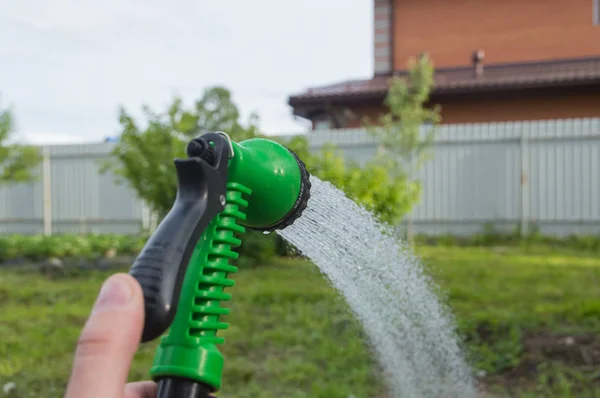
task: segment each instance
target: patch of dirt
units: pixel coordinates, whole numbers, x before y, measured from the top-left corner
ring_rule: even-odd
[[[543,368],[551,364],[559,364],[566,369],[584,372],[589,372],[600,367],[600,336],[591,333],[575,335],[571,334],[560,334],[547,331],[528,332],[522,337],[523,351],[519,365],[490,380],[493,384],[501,384],[507,387],[513,387],[534,382],[547,370]],[[600,387],[600,377],[592,382]]]
[[[546,380],[546,384],[553,384],[552,375],[562,371],[575,373],[579,372],[591,375],[596,375],[595,379],[590,378],[591,385],[600,388],[600,336],[592,333],[580,334],[563,334],[537,330],[539,331],[525,333],[521,341],[523,345],[523,352],[519,365],[500,374],[491,376],[481,376],[476,382],[480,394],[479,398],[498,398],[510,396],[521,396],[517,393],[523,389],[530,391],[538,384],[539,378],[542,374],[551,375],[550,379]],[[478,331],[480,339],[493,338],[491,333],[486,327],[481,327]],[[499,393],[491,392],[498,386],[507,392]],[[558,364],[558,367],[547,369],[550,364]],[[375,398],[390,398],[385,395],[376,395]],[[579,381],[571,380],[576,385]]]
[[[480,392],[479,398],[497,398],[506,397],[508,395],[492,392],[493,387],[500,387],[512,396],[524,388],[529,390],[537,384],[540,376],[545,373],[556,373],[556,369],[543,369],[550,364],[560,364],[559,369],[567,369],[573,372],[580,372],[590,374],[597,374],[596,379],[592,380],[592,385],[600,387],[600,336],[592,333],[582,334],[561,334],[547,331],[526,332],[522,338],[523,352],[519,365],[498,375],[480,377],[477,381],[477,388]],[[481,339],[490,338],[492,334],[483,326],[478,332]],[[385,395],[378,395],[374,398],[390,398]],[[552,378],[546,382],[552,384]],[[578,380],[573,380],[576,384]]]
[[[566,364],[576,366],[589,366],[600,365],[600,338],[596,335],[591,333],[580,335],[557,335],[547,332],[525,336],[524,341],[525,351],[531,354],[553,360],[560,360]]]
[[[524,353],[523,360],[519,366],[512,371],[518,374],[527,375],[532,372],[536,373],[537,367],[540,363],[552,361],[558,361],[570,367],[591,367],[600,365],[600,337],[590,333],[581,335],[555,334],[549,332],[527,333],[523,338]]]

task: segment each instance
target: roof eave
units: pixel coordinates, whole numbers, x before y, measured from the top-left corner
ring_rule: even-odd
[[[587,79],[582,79],[572,80],[566,79],[558,81],[536,82],[513,83],[490,85],[445,87],[433,89],[431,95],[432,100],[450,99],[462,96],[474,94],[516,93],[529,91],[542,90],[549,91],[561,89],[578,88],[585,87],[592,88],[600,85],[600,76]],[[313,105],[321,104],[325,102],[342,103],[347,104],[368,101],[383,101],[388,91],[370,91],[368,92],[357,92],[331,95],[311,96],[293,96],[289,98],[288,104],[293,107],[295,112],[297,107],[303,107]]]

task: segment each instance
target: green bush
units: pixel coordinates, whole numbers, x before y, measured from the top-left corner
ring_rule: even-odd
[[[275,252],[277,256],[281,257],[296,258],[301,257],[301,253],[295,247],[280,236],[276,234],[275,248]]]
[[[600,236],[595,236],[573,235],[565,237],[548,236],[540,234],[538,231],[528,235],[522,236],[518,233],[500,233],[488,228],[483,233],[466,236],[457,236],[446,234],[436,236],[424,235],[418,235],[413,238],[418,245],[430,246],[455,247],[453,246],[469,247],[478,246],[482,247],[501,246],[521,247],[525,248],[537,246],[578,250],[590,252],[600,252]]]
[[[0,235],[0,262],[13,260],[41,261],[51,258],[78,258],[91,260],[109,256],[134,256],[142,249],[148,237],[143,235],[137,236],[110,234],[104,235]],[[274,234],[265,235],[255,231],[247,231],[242,238],[242,246],[237,250],[241,256],[237,264],[241,267],[255,266],[269,263],[276,254],[276,241],[278,237]]]
[[[50,258],[78,258],[91,259],[104,257],[110,254],[115,255],[135,255],[140,251],[146,240],[146,236],[134,236],[110,234],[104,235],[94,235],[89,235],[6,235],[0,236],[0,261],[15,260],[19,259],[33,261],[38,261]]]
[[[239,258],[237,264],[238,268],[247,268],[259,265],[268,265],[276,255],[276,242],[277,236],[273,233],[267,234],[257,231],[253,231],[247,230],[247,231],[242,238],[242,245],[238,248]]]
[[[420,187],[417,181],[411,181],[405,176],[396,176],[389,173],[389,165],[383,164],[376,159],[361,165],[344,156],[342,151],[331,143],[326,144],[319,152],[310,152],[307,138],[303,136],[296,136],[291,139],[278,139],[282,143],[295,152],[304,162],[311,175],[328,182],[345,193],[348,197],[371,211],[381,222],[393,225],[401,221],[405,214],[407,214],[418,201],[420,194]]]

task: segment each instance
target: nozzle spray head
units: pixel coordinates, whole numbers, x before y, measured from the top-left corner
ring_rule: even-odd
[[[130,272],[140,283],[144,292],[146,320],[141,342],[153,340],[166,331],[176,314],[181,287],[188,263],[201,235],[216,216],[225,209],[227,184],[238,184],[251,191],[247,197],[248,205],[245,210],[245,218],[239,223],[248,228],[263,231],[272,231],[289,226],[301,215],[307,204],[310,194],[309,175],[303,162],[293,152],[282,145],[267,139],[251,139],[238,143],[232,142],[225,133],[208,133],[191,141],[187,148],[188,159],[175,159],[178,184],[177,196],[174,205],[147,242],[135,261]]]
[[[219,321],[219,315],[229,313],[219,302],[230,298],[223,292],[223,288],[233,286],[233,281],[227,279],[227,274],[238,270],[228,261],[237,257],[233,250],[242,242],[236,235],[244,230],[243,226],[255,230],[272,231],[288,227],[301,215],[309,199],[311,185],[306,167],[296,154],[284,146],[271,140],[255,138],[238,143],[232,142],[225,133],[209,133],[190,141],[187,150],[188,159],[175,159],[178,183],[177,196],[172,208],[148,241],[134,263],[130,272],[141,284],[145,303],[145,321],[142,342],[153,340],[169,329],[169,334],[161,339],[151,373],[153,379],[158,382],[158,398],[175,398],[208,397],[208,392],[219,390],[224,359],[215,345],[223,342],[216,335],[217,330],[226,328],[227,324]]]
[[[299,218],[306,207],[310,196],[310,176],[305,165],[296,153],[284,146],[271,140],[259,138],[254,138],[237,143],[232,143],[233,153],[229,166],[229,181],[237,182],[249,188],[252,192],[246,212],[246,218],[242,224],[251,229],[269,232],[286,228]]]

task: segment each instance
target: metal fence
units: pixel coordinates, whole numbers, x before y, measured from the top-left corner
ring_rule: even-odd
[[[536,228],[542,233],[563,236],[573,234],[600,235],[600,118],[588,119],[461,125],[446,125],[440,128],[432,152],[433,158],[414,176],[422,182],[422,199],[406,220],[416,234],[435,234],[446,233],[465,235],[481,232],[485,226],[492,225],[498,230],[508,232],[520,228],[525,234]],[[318,134],[311,139],[311,147],[316,150],[326,142],[336,143],[349,158],[362,162],[376,156],[378,145],[364,130],[347,130]]]
[[[467,125],[445,125],[440,127],[432,153],[433,157],[416,175],[423,187],[421,201],[407,218],[406,223],[414,233],[434,234],[447,233],[464,235],[480,232],[485,225],[494,225],[497,229],[506,231],[519,228],[526,233],[536,226],[542,233],[559,235],[580,234],[600,234],[600,118],[586,119]],[[114,144],[55,146],[44,148],[45,154],[40,181],[16,186],[0,188],[0,232],[42,233],[83,232],[112,232],[135,233],[150,222],[148,211],[140,200],[125,186],[115,184],[114,176],[99,174],[99,163],[106,158]],[[329,142],[335,144],[347,158],[362,163],[377,155],[378,143],[362,129],[312,132],[308,136],[311,150],[317,150]]]
[[[114,144],[96,144],[47,146],[42,148],[43,160],[37,173],[38,179],[34,182],[0,187],[0,232],[33,234],[42,233],[106,233],[110,232],[131,234],[140,232],[149,222],[149,213],[146,207],[127,186],[117,184],[114,175],[100,173],[103,162],[107,159]]]

